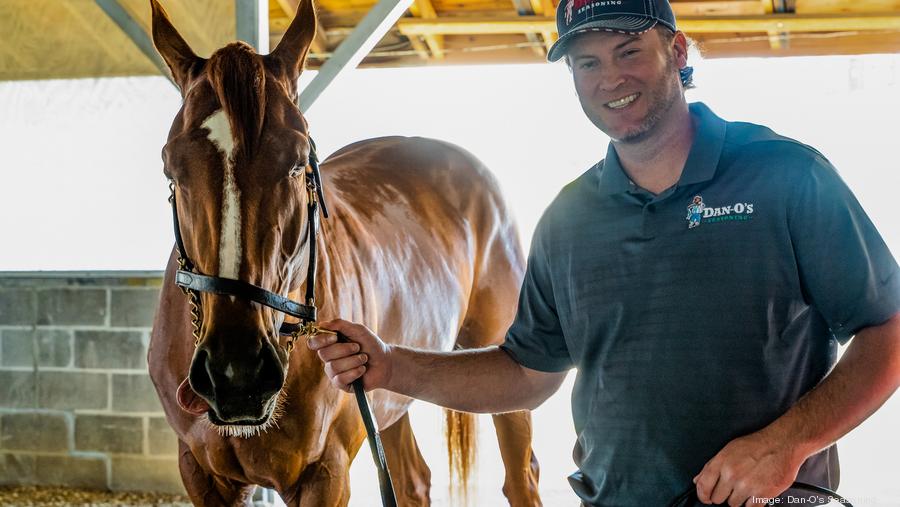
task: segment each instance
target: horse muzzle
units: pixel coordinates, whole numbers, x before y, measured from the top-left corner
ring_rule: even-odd
[[[264,346],[257,357],[233,357],[229,360],[214,361],[206,347],[199,347],[193,359],[188,377],[178,388],[177,399],[182,409],[194,415],[207,414],[212,424],[251,426],[265,424],[273,414],[278,394],[282,388],[285,378],[285,370],[272,346]]]

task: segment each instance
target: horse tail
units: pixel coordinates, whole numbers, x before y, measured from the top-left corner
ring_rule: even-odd
[[[444,409],[446,425],[446,439],[448,451],[448,459],[451,481],[451,495],[461,493],[465,505],[468,492],[469,475],[474,464],[476,437],[476,421],[475,414]]]

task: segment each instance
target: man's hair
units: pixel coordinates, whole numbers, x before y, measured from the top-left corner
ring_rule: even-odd
[[[680,77],[684,90],[692,89],[696,87],[693,83],[693,67],[687,66],[679,70]],[[673,41],[676,33],[666,28],[659,28],[657,31],[663,42],[666,47],[671,47]],[[690,48],[694,43],[692,39],[686,37],[687,43],[687,47]]]

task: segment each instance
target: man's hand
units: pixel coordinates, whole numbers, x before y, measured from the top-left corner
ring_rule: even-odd
[[[349,339],[350,343],[339,343],[335,334],[324,333],[313,336],[307,342],[307,346],[316,353],[325,365],[325,373],[335,387],[347,392],[352,392],[350,385],[355,380],[362,377],[365,391],[387,387],[391,374],[390,345],[385,343],[369,329],[362,325],[337,319],[317,324],[322,328],[342,333]]]
[[[764,430],[731,441],[705,465],[703,469],[693,480],[697,488],[697,495],[700,501],[706,504],[719,504],[726,503],[732,507],[740,507],[746,503],[746,507],[759,507],[766,504],[767,499],[775,498],[789,488],[794,481],[805,457],[786,439],[767,434]]]

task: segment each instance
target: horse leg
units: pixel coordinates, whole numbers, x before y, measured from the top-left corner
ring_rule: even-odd
[[[512,507],[530,507],[542,505],[538,490],[539,466],[537,459],[531,447],[532,437],[531,411],[516,411],[492,416],[505,472],[505,479],[502,491]],[[485,316],[482,321],[468,319],[477,319],[481,309],[470,307],[466,317],[466,324],[460,334],[458,345],[464,348],[474,348],[497,344],[496,334],[492,334],[482,326],[493,322],[492,318]],[[491,341],[486,343],[473,339],[491,336]]]
[[[220,507],[245,506],[250,504],[254,489],[253,485],[241,483],[210,474],[201,467],[189,448],[184,442],[179,440],[179,468],[183,483],[193,504],[211,507]]]
[[[512,506],[538,506],[542,505],[538,490],[539,466],[537,459],[531,447],[532,435],[531,413],[527,411],[521,411],[502,414],[493,414],[493,421],[505,470],[505,479],[502,491]]]
[[[337,438],[332,434],[325,443],[325,452],[318,461],[307,464],[300,474],[296,483],[283,490],[279,489],[278,492],[285,504],[289,507],[347,507],[350,497],[350,464],[352,460],[346,447],[346,442]]]
[[[395,423],[380,432],[392,480],[399,505],[406,507],[430,506],[431,472],[421,454],[411,427],[408,411]]]

